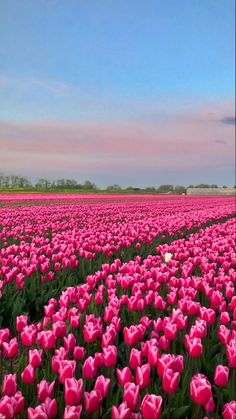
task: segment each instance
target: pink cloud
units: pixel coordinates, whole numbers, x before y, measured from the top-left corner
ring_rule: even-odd
[[[4,122],[0,123],[0,144],[2,150],[11,151],[22,153],[28,152],[33,153],[41,153],[55,155],[67,155],[75,153],[79,155],[128,156],[152,156],[156,153],[161,154],[166,157],[178,154],[181,150],[190,155],[197,153],[199,155],[228,155],[232,145],[230,127],[221,127],[204,122],[194,121],[176,121],[167,124],[163,123],[154,124],[134,123],[125,123],[121,124],[113,123],[87,123],[75,124],[53,122],[37,123],[8,123]],[[219,136],[223,137],[226,147],[220,149],[212,146]]]

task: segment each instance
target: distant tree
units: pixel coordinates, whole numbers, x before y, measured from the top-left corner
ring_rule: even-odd
[[[229,188],[225,185],[223,185],[222,188],[226,189]]]
[[[77,181],[73,179],[66,179],[65,182],[65,187],[69,189],[75,189],[77,186]]]
[[[160,185],[158,188],[158,192],[161,193],[165,193],[172,192],[174,189],[173,185],[167,184],[165,185]]]
[[[216,184],[211,184],[210,187],[213,188],[218,188],[218,185]]]
[[[87,180],[83,183],[82,187],[83,185],[83,189],[88,190],[96,190],[97,188],[97,186],[95,184],[88,180]]]
[[[174,192],[177,194],[184,194],[186,193],[186,189],[185,187],[180,185],[176,185],[174,189]]]
[[[49,179],[45,178],[42,178],[38,179],[38,180],[35,185],[36,188],[43,189],[49,189],[51,185],[51,181]]]
[[[152,186],[150,187],[146,187],[145,190],[147,192],[156,192],[156,188]]]
[[[194,187],[198,188],[208,188],[212,187],[208,184],[199,184]]]
[[[106,190],[110,190],[119,191],[122,189],[120,185],[116,184],[112,184],[112,185],[107,186]]]

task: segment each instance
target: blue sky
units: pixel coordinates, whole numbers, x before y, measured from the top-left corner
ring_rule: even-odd
[[[162,183],[195,183],[204,182],[234,185],[234,150],[235,116],[234,95],[235,41],[234,0],[196,0],[104,1],[55,0],[19,1],[12,0],[8,2],[0,1],[0,144],[2,151],[0,158],[0,171],[27,175],[34,178],[42,174],[51,178],[62,177],[75,177],[79,180],[91,179],[101,186],[116,182],[126,187],[131,183],[135,186],[158,185]]]

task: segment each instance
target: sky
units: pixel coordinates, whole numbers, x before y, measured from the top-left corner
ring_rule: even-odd
[[[229,0],[101,0],[0,0],[0,173],[27,176],[33,180],[39,177],[58,178],[74,178],[81,182],[89,179],[101,187],[116,183],[124,187],[131,185],[137,187],[158,186],[162,184],[185,185],[203,183],[234,186],[235,182],[235,15],[235,0]]]

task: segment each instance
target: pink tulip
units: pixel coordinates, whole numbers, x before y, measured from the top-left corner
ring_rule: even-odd
[[[159,354],[158,348],[154,346],[150,346],[148,350],[148,364],[149,362],[150,366],[157,367],[158,360],[160,355]]]
[[[185,345],[188,351],[190,356],[193,358],[199,358],[202,354],[202,350],[203,350],[200,338],[196,338],[190,339],[188,335],[185,335]]]
[[[206,405],[204,405],[204,408],[207,413],[213,413],[215,410],[215,404],[213,398],[214,397],[211,397]]]
[[[2,415],[2,419],[12,419],[14,414],[14,410],[12,401],[10,397],[9,396],[5,396],[1,398],[0,403],[0,415]]]
[[[118,408],[116,406],[112,406],[112,419],[130,419],[131,415],[131,411],[128,407],[126,402],[124,402],[120,404]]]
[[[28,317],[25,315],[21,315],[16,317],[16,329],[18,333],[21,333],[23,330],[25,326],[27,326],[28,321]]]
[[[95,412],[99,410],[100,405],[101,397],[100,393],[94,390],[93,390],[89,393],[90,392],[85,392],[84,395],[84,407],[87,414],[90,414]]]
[[[210,382],[207,379],[204,374],[197,374],[192,377],[190,384],[190,395],[194,402],[202,406],[206,405],[209,401],[212,396],[212,391]]]
[[[37,335],[37,331],[35,327],[33,326],[25,326],[22,332],[21,333],[21,337],[22,345],[26,347],[31,347],[35,343]]]
[[[23,371],[21,375],[22,382],[25,384],[31,385],[32,384],[35,382],[35,371],[31,364],[28,364],[28,365]]]
[[[2,395],[4,396],[8,396],[10,397],[15,395],[17,388],[17,384],[16,380],[17,380],[16,374],[9,374],[4,376],[2,387]]]
[[[232,339],[226,347],[226,355],[230,368],[236,368],[236,342],[235,338],[234,340]]]
[[[82,396],[83,386],[83,380],[81,379],[77,380],[74,378],[67,378],[66,380],[65,378],[64,389],[64,396],[66,404],[71,406],[75,406],[79,404]]]
[[[39,384],[37,384],[37,395],[39,403],[43,403],[44,402],[46,398],[52,398],[54,390],[55,382],[56,381],[49,383],[45,380],[41,380]]]
[[[222,414],[223,419],[236,419],[236,401],[231,401],[231,402],[224,404]]]
[[[180,373],[172,371],[174,370],[167,368],[164,371],[162,385],[163,389],[166,393],[171,394],[177,391],[179,382]]]
[[[104,365],[108,368],[110,368],[116,366],[117,362],[117,350],[116,346],[112,345],[114,346],[109,346],[105,348],[103,348],[104,360]]]
[[[97,392],[100,392],[102,398],[106,398],[108,396],[110,389],[110,380],[109,378],[105,378],[103,375],[99,375],[101,376],[97,377],[94,388]]]
[[[66,325],[64,321],[59,321],[59,320],[54,323],[53,322],[52,329],[54,331],[55,335],[57,338],[61,338],[65,336],[66,334]]]
[[[132,348],[130,353],[129,364],[132,369],[135,369],[142,364],[142,355],[141,351],[137,350],[136,348]]]
[[[18,353],[18,343],[16,338],[14,338],[9,341],[10,342],[3,342],[2,344],[6,357],[6,358],[10,359],[16,357]]]
[[[22,415],[24,408],[25,402],[25,398],[20,391],[17,391],[12,399],[13,403],[13,407],[14,413],[15,416],[20,415]]]
[[[76,368],[76,363],[75,361],[67,360],[61,360],[59,366],[59,379],[60,383],[64,384],[66,379],[67,378],[71,378],[74,376]]]
[[[124,387],[124,390],[123,401],[126,402],[128,407],[132,410],[136,410],[139,403],[139,389],[140,389],[139,385],[135,385],[134,383],[126,383]]]
[[[76,361],[80,361],[84,359],[85,351],[84,347],[76,346],[75,345],[73,352],[73,357]]]
[[[131,383],[132,381],[132,375],[130,369],[127,367],[125,367],[121,370],[117,368],[116,370],[118,382],[121,387],[124,387],[126,383]]]
[[[70,333],[68,336],[63,338],[64,345],[65,349],[69,352],[73,352],[74,349],[76,345],[76,339],[73,333]]]
[[[228,383],[229,370],[228,367],[221,365],[217,365],[216,370],[215,368],[214,379],[214,383],[219,387],[226,387]]]
[[[57,417],[57,404],[56,399],[54,399],[46,398],[43,404],[42,405],[44,408],[47,415],[48,419],[52,419],[56,417]]]
[[[29,364],[30,364],[35,368],[39,368],[41,366],[42,360],[43,350],[39,350],[35,349],[33,350],[29,350],[28,358],[29,360]]]
[[[76,406],[67,406],[65,407],[63,419],[80,419],[82,410],[82,406],[80,405]]]
[[[149,385],[150,381],[150,366],[148,363],[141,366],[142,367],[137,367],[136,372],[136,384],[140,386],[141,389],[144,389]]]
[[[95,378],[95,377],[97,373],[97,369],[94,364],[94,360],[90,355],[85,361],[82,368],[83,376],[86,380],[89,379]]]
[[[228,312],[224,311],[225,312],[221,312],[220,319],[220,323],[223,325],[227,325],[230,321],[230,317]]]
[[[152,394],[148,394],[144,396],[144,397],[141,404],[140,409],[142,413],[144,419],[151,419],[149,418],[155,419],[159,419],[161,415],[162,399],[162,398],[163,397]]]

